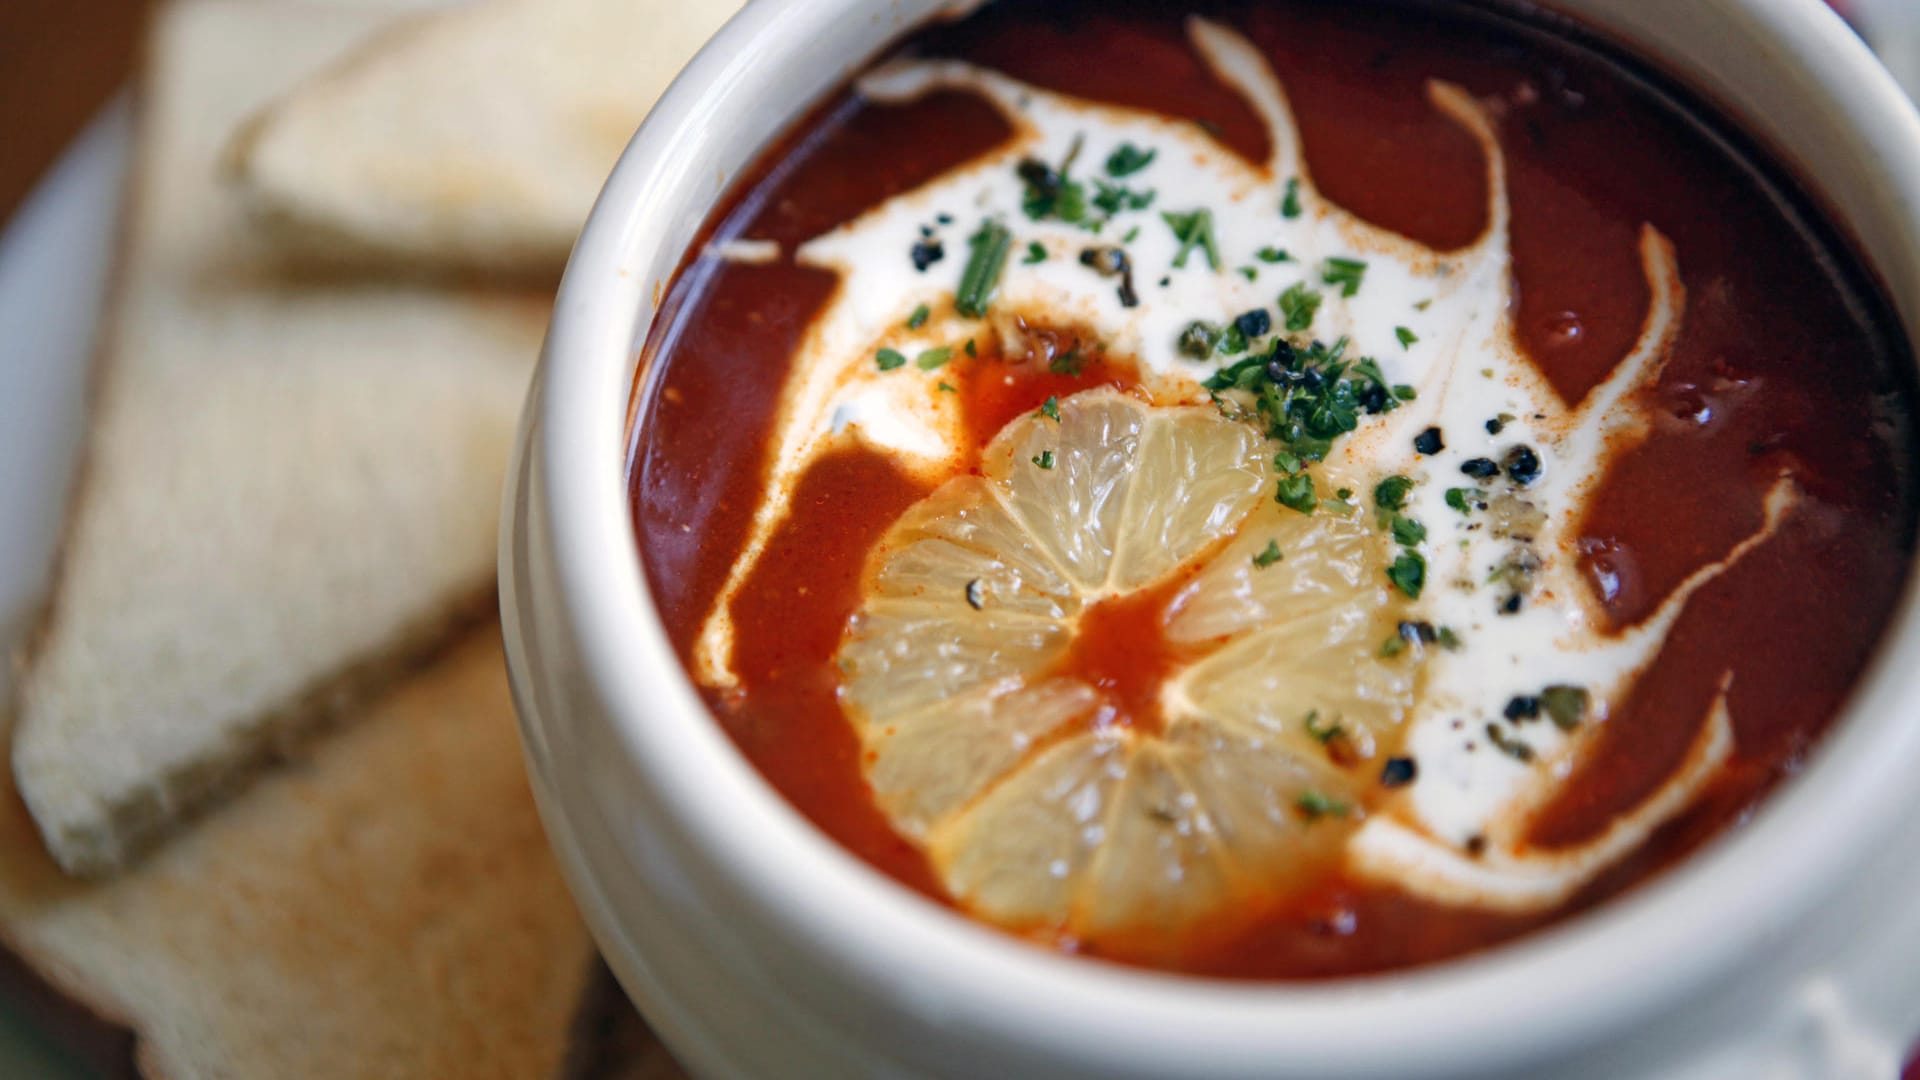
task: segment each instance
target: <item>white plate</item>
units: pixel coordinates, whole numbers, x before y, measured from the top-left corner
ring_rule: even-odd
[[[103,110],[38,187],[0,237],[0,656],[9,655],[46,588],[84,423],[85,392],[117,228],[118,196],[131,142],[131,109],[124,97]],[[0,1077],[75,1078],[87,1075],[0,1002]],[[0,663],[0,700],[9,692],[10,664]]]

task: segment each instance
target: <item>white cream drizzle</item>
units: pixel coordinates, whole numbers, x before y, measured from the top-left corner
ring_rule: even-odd
[[[1469,248],[1442,253],[1360,220],[1320,196],[1307,173],[1285,93],[1265,59],[1236,32],[1197,17],[1188,23],[1192,43],[1217,76],[1243,96],[1270,131],[1269,161],[1253,167],[1186,122],[1058,95],[958,61],[906,61],[873,71],[858,89],[876,103],[906,103],[939,88],[974,92],[1006,116],[1014,135],[993,151],[800,246],[796,261],[838,273],[840,288],[801,342],[775,430],[769,484],[744,546],[694,646],[695,677],[713,686],[733,686],[731,602],[787,513],[794,485],[819,455],[847,439],[881,450],[931,483],[951,473],[961,437],[955,395],[940,392],[941,370],[878,370],[873,357],[881,345],[911,356],[1008,326],[1012,313],[1092,328],[1111,354],[1132,357],[1146,375],[1196,384],[1220,366],[1179,354],[1179,331],[1196,318],[1224,324],[1303,280],[1324,298],[1312,335],[1350,338],[1353,354],[1375,357],[1391,382],[1414,384],[1418,398],[1337,442],[1331,463],[1377,478],[1400,473],[1417,481],[1406,512],[1426,525],[1428,573],[1419,616],[1463,637],[1459,651],[1427,650],[1425,685],[1409,722],[1405,751],[1418,762],[1418,778],[1356,830],[1348,851],[1351,870],[1438,901],[1520,911],[1555,906],[1691,802],[1734,749],[1724,686],[1686,759],[1656,792],[1583,845],[1546,851],[1526,845],[1527,824],[1591,750],[1595,734],[1656,654],[1691,596],[1774,532],[1797,498],[1784,478],[1769,492],[1763,528],[1720,560],[1696,571],[1642,623],[1616,633],[1577,569],[1576,544],[1587,501],[1612,457],[1643,439],[1647,425],[1635,396],[1656,379],[1679,328],[1686,300],[1670,242],[1645,226],[1639,249],[1652,300],[1635,347],[1582,402],[1566,405],[1524,354],[1512,327],[1506,167],[1490,119],[1459,87],[1434,82],[1429,98],[1483,147],[1489,194],[1486,231]],[[1496,614],[1496,589],[1477,587],[1514,547],[1445,503],[1446,489],[1476,485],[1458,466],[1522,443],[1536,450],[1543,474],[1522,494],[1547,514],[1531,546],[1541,560],[1531,600],[1516,614]],[[1091,176],[1122,143],[1155,150],[1153,165],[1122,183],[1158,192],[1149,210],[1117,214],[1098,237],[1071,223],[1026,220],[1016,164],[1025,157],[1060,162],[1079,141],[1077,177]],[[1016,240],[987,325],[950,311],[970,232],[987,216],[1009,224]],[[1593,703],[1587,722],[1569,733],[1544,720],[1511,730],[1535,755],[1528,763],[1496,750],[1483,735],[1507,701],[1557,683],[1586,687]],[[1222,263],[1216,272],[1197,251],[1184,269],[1169,269],[1179,244],[1159,213],[1210,207]],[[1139,233],[1126,243],[1141,303],[1124,308],[1113,283],[1078,263],[1083,247],[1117,243],[1136,225]],[[1351,298],[1319,280],[1328,256],[1366,260],[1364,286]],[[907,251],[937,219],[947,257],[920,274],[907,267]],[[1447,447],[1433,457],[1415,454],[1412,437],[1431,425],[1443,431]],[[1289,220],[1277,210],[1291,179],[1303,212]],[[1254,253],[1269,246],[1287,250],[1292,261],[1265,264]],[[1505,413],[1514,417],[1497,437],[1486,433],[1486,420]],[[935,314],[910,331],[907,315],[923,303]],[[1047,251],[1044,262],[1022,261],[1030,241]],[[1396,327],[1418,338],[1403,346]]]

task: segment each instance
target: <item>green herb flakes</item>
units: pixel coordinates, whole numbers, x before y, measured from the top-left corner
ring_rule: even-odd
[[[1180,354],[1192,359],[1205,360],[1211,356],[1221,337],[1220,327],[1201,321],[1195,321],[1188,324],[1182,331],[1177,344]]]
[[[1270,540],[1262,551],[1252,556],[1252,564],[1257,568],[1264,569],[1283,559],[1283,554],[1276,540]]]
[[[1423,542],[1427,534],[1426,528],[1419,521],[1400,515],[1394,515],[1390,523],[1390,531],[1396,543],[1406,547],[1413,547]]]
[[[1030,241],[1027,246],[1022,261],[1022,265],[1032,265],[1044,262],[1048,259],[1047,249],[1039,241]]]
[[[987,219],[969,240],[970,256],[956,293],[955,307],[960,314],[969,318],[984,318],[996,293],[1005,266],[1012,235],[1005,225]]]
[[[1076,377],[1082,373],[1084,361],[1077,343],[1063,353],[1049,360],[1048,368],[1050,373]]]
[[[1280,478],[1277,485],[1276,501],[1282,505],[1303,514],[1311,515],[1318,504],[1312,476],[1304,472],[1299,474]]]
[[[1042,469],[1050,470],[1054,468],[1056,460],[1054,450],[1045,450],[1031,459],[1033,464]]]
[[[1299,192],[1299,182],[1298,178],[1288,179],[1280,207],[1280,211],[1283,217],[1290,220],[1298,218],[1302,212],[1302,208]]]
[[[1447,489],[1444,498],[1448,506],[1463,514],[1468,514],[1475,509],[1484,509],[1487,494],[1483,489],[1473,488],[1458,487]]]
[[[1339,287],[1343,297],[1353,297],[1360,290],[1367,268],[1367,263],[1360,260],[1338,257],[1330,257],[1323,264],[1321,278],[1324,284]]]
[[[1318,710],[1310,710],[1303,719],[1303,726],[1309,736],[1319,743],[1325,745],[1343,733],[1343,728],[1338,719],[1322,722]]]
[[[1058,399],[1057,395],[1048,397],[1038,411],[1039,415],[1058,422],[1060,418]]]
[[[1185,213],[1163,212],[1161,216],[1173,232],[1180,245],[1172,264],[1176,268],[1184,268],[1191,253],[1197,248],[1205,255],[1209,266],[1217,272],[1221,265],[1213,230],[1213,221],[1210,209],[1202,208]]]
[[[930,314],[930,308],[925,304],[920,304],[914,309],[906,323],[908,329],[917,330],[927,322]]]
[[[1351,812],[1349,804],[1315,791],[1310,791],[1300,794],[1295,801],[1295,809],[1309,824],[1324,818],[1347,818]]]
[[[1411,330],[1404,326],[1397,326],[1394,334],[1401,345],[1406,348],[1419,341],[1418,336]]]
[[[1290,261],[1291,257],[1286,250],[1272,246],[1267,246],[1260,249],[1255,256],[1261,262],[1272,264]]]
[[[1296,283],[1279,296],[1279,306],[1283,316],[1285,329],[1290,332],[1302,332],[1308,330],[1312,325],[1322,301],[1321,294],[1309,288],[1303,283]]]
[[[1557,727],[1567,731],[1575,730],[1585,719],[1590,705],[1589,691],[1581,687],[1565,685],[1555,685],[1545,688],[1540,695],[1541,705]]]
[[[1394,475],[1386,478],[1377,483],[1373,495],[1376,506],[1383,511],[1398,511],[1404,507],[1408,496],[1415,485],[1414,481],[1404,476]]]
[[[929,349],[922,352],[915,358],[915,364],[920,370],[927,371],[937,370],[948,363],[953,351],[948,347],[942,346]]]
[[[1130,143],[1123,143],[1106,159],[1105,166],[1107,174],[1115,178],[1122,178],[1143,170],[1152,163],[1157,153],[1155,150],[1142,150]]]
[[[1410,599],[1418,599],[1424,587],[1426,574],[1426,560],[1417,552],[1402,552],[1387,570],[1387,576],[1390,582]]]
[[[907,361],[905,356],[898,351],[890,348],[881,348],[876,355],[876,361],[878,369],[883,372],[895,370],[905,365]]]

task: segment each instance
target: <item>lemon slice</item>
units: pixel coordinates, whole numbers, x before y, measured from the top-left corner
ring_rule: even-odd
[[[1207,406],[1155,407],[1107,389],[1061,401],[1058,420],[1034,414],[1012,422],[985,450],[982,475],[958,478],[937,489],[895,524],[870,556],[864,596],[839,649],[842,702],[863,746],[866,775],[881,810],[901,834],[921,847],[957,904],[1009,929],[1051,931],[1089,941],[1175,942],[1291,891],[1336,855],[1359,815],[1369,760],[1393,746],[1414,692],[1411,665],[1382,661],[1377,649],[1403,613],[1383,574],[1391,546],[1361,513],[1300,513],[1275,505],[1268,445],[1256,430]],[[1108,687],[1067,664],[1076,634],[1095,604],[1169,589],[1155,629],[1178,662],[1160,685],[1153,721],[1126,715]]]

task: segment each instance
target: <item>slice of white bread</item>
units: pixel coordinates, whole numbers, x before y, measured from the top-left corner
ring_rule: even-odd
[[[117,290],[99,371],[89,445],[48,614],[23,657],[13,762],[20,790],[57,861],[75,874],[110,872],[196,806],[237,783],[326,715],[414,659],[490,604],[499,488],[519,404],[544,325],[545,299],[283,279],[215,175],[219,151],[241,118],[393,17],[388,11],[221,0],[189,0],[161,10],[154,28]]]
[[[561,1075],[593,958],[591,944],[552,860],[527,789],[496,629],[488,626],[312,752],[303,763],[264,780],[132,870],[107,882],[75,882],[48,860],[11,786],[0,776],[0,942],[61,993],[135,1032],[139,1071],[155,1080],[298,1077],[550,1079]]]
[[[369,261],[517,276],[557,274],[602,183],[627,141],[661,92],[712,33],[740,6],[740,0],[483,0],[470,6],[427,14],[396,26],[252,120],[235,144],[231,163],[241,189],[264,223],[293,251],[328,261]]]

